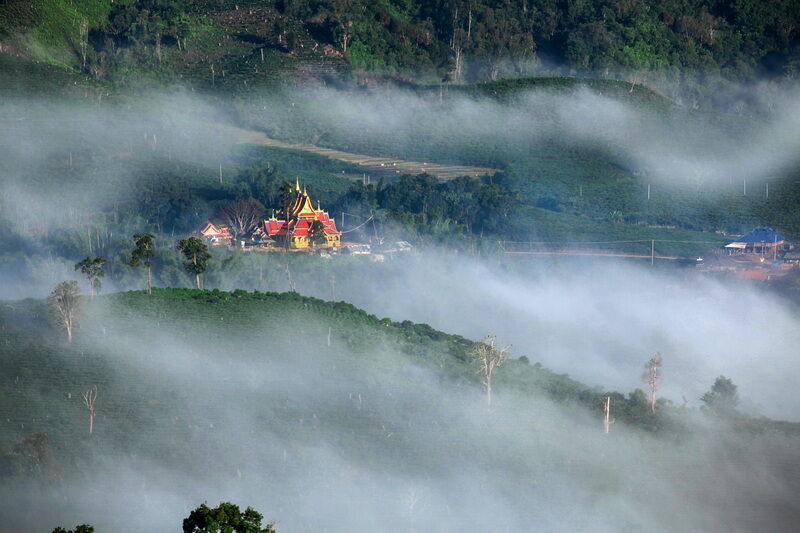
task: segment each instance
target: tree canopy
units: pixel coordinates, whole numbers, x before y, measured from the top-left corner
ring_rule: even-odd
[[[719,376],[709,391],[704,394],[701,398],[708,410],[719,415],[729,415],[735,413],[739,400],[737,389],[739,388],[730,379],[723,376]]]
[[[204,503],[194,510],[190,514],[183,522],[183,533],[276,533],[271,523],[262,528],[262,522],[263,516],[249,506],[243,513],[235,503],[223,502],[213,509]]]

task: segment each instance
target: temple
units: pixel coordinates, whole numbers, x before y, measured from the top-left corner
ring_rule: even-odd
[[[311,200],[305,189],[301,190],[297,181],[294,193],[294,197],[286,214],[282,210],[278,212],[278,217],[274,216],[264,221],[260,229],[260,233],[284,244],[288,241],[288,247],[296,249],[307,248],[311,246],[336,247],[341,246],[341,232],[337,230],[334,220],[330,218],[329,214],[321,209],[319,203],[315,210]],[[321,242],[323,235],[325,242]]]
[[[228,227],[220,224],[215,224],[209,221],[198,230],[199,234],[208,240],[211,244],[218,245],[226,244],[227,245],[231,244],[233,237]]]

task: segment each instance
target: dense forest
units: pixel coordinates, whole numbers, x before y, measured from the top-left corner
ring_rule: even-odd
[[[796,2],[742,0],[731,2],[699,0],[653,3],[645,1],[564,2],[559,0],[383,0],[376,2],[352,2],[336,0],[217,1],[187,0],[99,1],[75,3],[59,0],[32,3],[19,0],[6,0],[0,8],[0,32],[9,51],[37,55],[74,66],[96,78],[136,84],[150,78],[242,86],[282,78],[280,73],[297,68],[312,76],[323,77],[352,70],[363,74],[435,81],[470,82],[541,74],[546,72],[621,78],[657,86],[688,105],[712,105],[727,108],[755,103],[755,95],[741,89],[741,84],[762,79],[793,80],[800,64],[798,33],[799,8]]]

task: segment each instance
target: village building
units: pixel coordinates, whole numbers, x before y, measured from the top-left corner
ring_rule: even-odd
[[[785,238],[768,227],[759,227],[742,236],[735,241],[724,246],[729,255],[748,254],[756,254],[765,257],[777,258],[777,254],[785,248]]]
[[[209,221],[201,228],[197,231],[200,235],[214,245],[227,245],[231,244],[233,237],[228,227],[220,224],[215,224]]]
[[[305,189],[301,190],[298,182],[295,187],[294,196],[288,208],[288,213],[279,212],[263,222],[261,226],[256,232],[261,238],[268,237],[284,245],[288,242],[289,249],[303,249],[311,247],[341,247],[341,233],[336,227],[335,222],[326,211],[322,210],[319,204],[315,210],[309,195]],[[324,235],[325,242],[314,245],[313,241],[314,223],[319,222],[318,226],[321,231],[320,236]]]

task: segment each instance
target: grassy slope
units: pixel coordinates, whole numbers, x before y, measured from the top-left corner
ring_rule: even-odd
[[[0,446],[35,432],[48,433],[60,458],[70,461],[72,443],[83,439],[85,413],[79,399],[88,384],[97,384],[103,392],[102,425],[109,429],[97,437],[132,453],[140,441],[130,436],[147,431],[157,418],[171,416],[162,398],[145,401],[149,384],[141,381],[135,368],[122,366],[97,346],[107,338],[136,339],[137,348],[144,353],[155,348],[164,334],[184,350],[215,353],[226,339],[237,338],[237,346],[219,352],[221,357],[274,358],[279,361],[287,347],[324,362],[336,353],[330,373],[334,376],[351,365],[359,365],[360,381],[372,384],[374,395],[392,373],[392,363],[374,356],[377,351],[392,350],[447,380],[480,391],[475,374],[465,360],[471,341],[437,331],[425,325],[379,319],[343,302],[327,302],[290,293],[256,293],[158,289],[151,298],[139,291],[99,297],[87,309],[87,317],[72,344],[64,344],[62,335],[48,326],[43,301],[4,302],[0,310],[0,329],[3,341],[0,345]],[[563,375],[555,374],[539,366],[511,360],[498,372],[496,390],[511,388],[532,394],[547,394],[559,400],[580,402],[593,409],[599,409],[599,393]],[[620,399],[618,420],[638,423],[651,428],[660,427],[664,421]],[[286,322],[298,325],[284,331],[292,336],[288,339],[281,330],[263,325]],[[347,412],[335,414],[343,425],[365,423],[348,418]],[[332,349],[326,346],[327,325],[332,328]],[[180,446],[180,428],[176,427],[175,454]],[[175,391],[179,396],[192,395],[193,391]],[[290,417],[285,411],[277,416]]]
[[[125,453],[180,455],[182,439],[196,426],[209,421],[186,420],[182,414],[170,412],[170,396],[190,399],[193,394],[202,394],[203,384],[169,392],[165,398],[153,393],[158,385],[143,381],[135,365],[126,365],[125,342],[134,344],[138,359],[160,351],[165,337],[176,350],[244,361],[280,363],[283,357],[307,357],[311,365],[321,365],[329,379],[360,382],[374,395],[391,394],[387,387],[398,361],[376,355],[390,351],[438,375],[439,379],[480,392],[478,380],[465,356],[472,343],[464,338],[437,331],[426,325],[380,319],[343,302],[328,302],[291,293],[260,293],[157,289],[151,298],[142,292],[128,292],[99,297],[87,307],[86,318],[72,345],[46,324],[46,306],[40,301],[4,302],[0,308],[0,361],[0,446],[19,440],[24,435],[40,431],[49,435],[59,459],[70,466],[85,449],[74,444],[84,441],[85,415],[79,394],[94,383],[102,390],[103,402],[95,438]],[[513,359],[499,369],[496,379],[496,391],[513,389],[531,395],[546,394],[557,401],[578,403],[599,412],[602,392],[528,362]],[[613,392],[617,421],[655,430],[675,430],[666,406],[653,417],[641,397],[627,398]],[[357,448],[362,437],[381,433],[379,421],[371,421],[367,412],[329,412],[330,422],[340,426]],[[264,407],[273,413],[269,424],[284,423],[287,432],[309,432],[296,418],[301,407],[282,402]],[[159,449],[143,449],[153,430],[167,428],[168,442]],[[769,422],[747,423],[752,430],[769,426]],[[264,327],[276,323],[294,324],[292,328]],[[330,348],[326,340],[329,325],[332,332]],[[120,350],[121,355],[112,356],[107,350]],[[165,358],[163,365],[175,366]]]
[[[19,42],[24,51],[40,59],[64,65],[71,65],[75,63],[77,44],[79,40],[81,24],[85,22],[91,27],[99,25],[111,9],[112,0],[40,0],[33,2],[22,0],[8,0],[0,10],[0,34],[16,34],[21,36]]]

